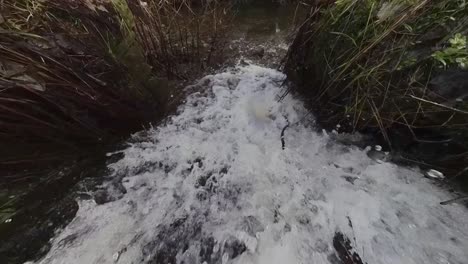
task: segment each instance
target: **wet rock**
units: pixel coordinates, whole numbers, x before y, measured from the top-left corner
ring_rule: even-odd
[[[309,208],[310,211],[315,215],[318,213],[319,209],[317,205],[311,205]]]
[[[107,192],[103,190],[100,190],[94,193],[94,202],[95,200],[96,204],[101,205],[109,202],[112,201],[112,197],[109,196]]]
[[[247,233],[252,236],[255,237],[257,233],[264,231],[264,227],[262,225],[260,221],[253,216],[247,216],[246,218],[245,216],[239,228]]]
[[[69,235],[64,238],[58,242],[61,247],[65,247],[66,245],[71,244],[78,238],[80,234],[76,233]]]
[[[265,49],[262,47],[258,47],[256,48],[255,48],[251,51],[251,55],[257,57],[261,58],[263,57],[265,53]]]
[[[310,192],[306,195],[305,199],[309,201],[320,201],[325,202],[327,201],[325,195],[322,193],[318,191],[314,192]]]
[[[350,239],[340,232],[336,232],[334,237],[333,240],[333,248],[334,246],[336,253],[336,257],[341,261],[339,262],[333,262],[331,263],[352,264],[364,264],[359,255],[355,252],[351,245]]]
[[[202,263],[212,263],[214,247],[215,247],[216,243],[215,239],[212,237],[207,237],[209,238],[202,239],[201,248],[199,254],[201,262]]]
[[[429,86],[432,91],[443,97],[449,101],[451,100],[462,99],[468,97],[468,71],[464,70],[448,70],[450,71],[445,71],[439,74],[430,81]]]
[[[315,244],[314,247],[314,248],[317,252],[324,253],[329,251],[329,248],[328,243],[327,243],[324,241],[320,239],[318,239]]]
[[[240,81],[239,79],[235,78],[231,78],[227,80],[228,85],[229,89],[235,89],[239,83]]]
[[[106,190],[97,190],[93,195],[95,201],[98,205],[106,203],[120,199],[127,193],[127,191],[123,185],[122,183],[122,179],[117,176],[116,175],[116,179],[114,180],[108,185]]]
[[[186,216],[183,216],[176,219],[171,224],[158,226],[158,234],[155,239],[144,246],[142,252],[144,257],[151,256],[148,262],[153,264],[160,263],[177,263],[177,257],[178,253],[187,251],[191,244],[195,245],[200,242],[203,238],[201,231],[202,224],[198,221],[194,221]]]
[[[204,201],[206,201],[208,198],[208,192],[207,192],[203,190],[202,190],[198,192],[197,191],[196,196],[197,200],[201,202]]]
[[[147,162],[149,161],[145,162],[141,165],[135,168],[131,171],[131,173],[136,175],[141,174],[146,172],[150,172],[154,171],[154,170],[158,165],[158,163],[156,162]]]
[[[355,169],[352,167],[343,167],[342,170],[346,173],[351,173],[351,174],[355,173]],[[336,168],[340,168],[339,165],[334,164],[335,166],[339,166]]]
[[[226,174],[228,171],[228,167],[223,167],[220,171],[219,173],[222,174]]]
[[[242,58],[239,62],[240,65],[243,66],[247,66],[250,64],[248,63],[243,59]]]
[[[167,165],[164,165],[164,171],[166,174],[170,172],[174,169],[175,169],[176,165],[175,164],[169,165],[165,164]]]
[[[275,209],[273,213],[274,221],[272,222],[277,223],[278,223],[280,215],[281,215],[277,209]]]
[[[354,183],[358,178],[359,180],[359,178],[355,176],[345,175],[340,176],[348,182],[354,185]]]
[[[327,261],[328,260],[330,264],[343,264],[339,258],[338,257],[336,253],[334,253],[330,255],[327,257]]]
[[[439,26],[440,27],[436,27],[430,30],[421,36],[420,41],[421,42],[425,43],[426,42],[431,42],[438,41],[442,39],[447,36],[448,32],[449,33],[445,27]]]
[[[33,215],[30,210],[26,210],[17,214],[13,219],[12,225],[2,230],[3,234],[0,246],[0,263],[23,263],[29,260],[41,258],[51,248],[48,242],[53,236],[55,231],[68,225],[72,220],[78,210],[78,205],[71,195],[55,204],[46,211],[44,215]],[[17,225],[22,221],[30,221],[34,226]],[[69,236],[69,242],[73,242],[73,236]]]
[[[206,185],[208,178],[212,175],[203,175],[198,178],[196,184],[195,182],[195,187],[204,187]]]
[[[382,163],[386,162],[390,160],[390,156],[386,152],[378,151],[374,149],[367,151],[367,156],[378,163]]]
[[[198,159],[195,159],[194,163],[198,164],[198,167],[201,168],[203,167],[203,160],[200,158],[196,158]]]
[[[303,214],[304,215],[300,215],[296,217],[296,221],[297,220],[299,224],[304,225],[306,225],[310,223],[310,219],[307,215]]]
[[[226,255],[230,258],[228,259],[233,259],[245,252],[247,248],[244,243],[240,241],[233,237],[227,239],[224,245],[224,254],[228,254]]]

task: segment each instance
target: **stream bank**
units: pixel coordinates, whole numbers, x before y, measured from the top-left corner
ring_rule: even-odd
[[[112,137],[94,141],[92,144],[77,143],[60,145],[24,143],[20,145],[16,142],[10,147],[3,148],[1,157],[5,157],[2,161],[3,171],[8,173],[2,182],[0,222],[0,237],[3,241],[0,246],[0,261],[7,263],[22,263],[27,260],[39,258],[49,250],[48,242],[56,230],[67,226],[74,217],[78,209],[76,199],[93,199],[103,204],[111,199],[99,188],[108,173],[107,165],[120,156],[107,157],[106,153],[116,151],[126,146],[126,131],[135,131],[143,128],[126,128],[120,136],[113,133]],[[277,67],[280,57],[286,53],[289,29],[294,7],[273,5],[269,1],[261,4],[257,3],[250,9],[248,3],[235,8],[236,12],[227,38],[223,40],[227,43],[224,49],[230,58],[219,64],[214,64],[206,68],[205,72],[216,72],[218,68],[233,67],[241,57],[245,63],[254,62],[273,67]],[[178,105],[184,101],[187,94],[196,92],[192,89],[184,90],[185,86],[194,79],[188,80],[175,80],[163,82],[172,92],[164,96],[167,100],[164,109],[158,108],[159,113],[149,118],[154,125],[160,124],[163,117],[174,113]],[[64,34],[59,38],[50,38],[53,52],[71,57],[89,53],[81,42],[75,42]],[[73,17],[86,21],[86,16],[79,15],[81,11],[89,15],[88,9],[75,9]],[[101,80],[106,80],[110,86],[111,81],[117,81],[112,76],[128,76],[114,73],[108,81],[104,75],[99,75]],[[111,16],[101,8],[97,8],[96,15]],[[261,46],[264,52],[261,56],[255,49]],[[89,120],[90,115],[79,115],[85,120]],[[155,112],[147,109],[146,116]],[[130,85],[127,81],[118,86]],[[90,43],[95,43],[87,36]],[[87,73],[93,76],[98,73]],[[113,122],[121,125],[125,123]]]
[[[309,15],[298,32],[288,54],[285,69],[294,90],[306,99],[322,126],[328,129],[351,133],[359,132],[375,137],[387,152],[391,150],[395,163],[417,165],[424,169],[435,169],[444,173],[449,183],[454,183],[455,188],[468,190],[468,109],[467,96],[468,72],[464,61],[468,60],[467,43],[468,9],[464,2],[454,1],[417,1],[418,5],[407,2],[397,3],[386,1],[340,1],[336,3],[323,1],[318,4],[310,0]]]

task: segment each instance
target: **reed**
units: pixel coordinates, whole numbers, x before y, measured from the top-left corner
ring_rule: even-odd
[[[42,1],[32,0],[8,1],[2,2],[2,20],[0,35],[0,102],[0,139],[33,142],[50,142],[76,145],[84,142],[94,144],[117,135],[124,135],[141,128],[144,124],[164,115],[169,95],[176,92],[167,84],[168,80],[179,79],[187,80],[195,77],[209,67],[214,67],[222,52],[223,44],[222,32],[224,28],[226,7],[213,0],[196,7],[189,1],[152,1],[144,2],[119,0],[107,1]]]

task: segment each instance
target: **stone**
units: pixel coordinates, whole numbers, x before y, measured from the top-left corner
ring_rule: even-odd
[[[251,55],[254,56],[261,58],[264,56],[265,51],[263,47],[258,47],[253,49],[252,48]]]
[[[431,80],[429,84],[429,88],[435,93],[443,97],[448,101],[456,100],[461,99],[468,97],[468,70],[449,70],[441,73],[437,75]]]
[[[97,204],[99,205],[104,204],[108,202],[112,201],[111,196],[110,198],[107,192],[103,190],[99,190],[94,193],[94,199],[96,203]]]

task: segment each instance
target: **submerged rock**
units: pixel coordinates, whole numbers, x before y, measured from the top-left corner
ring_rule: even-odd
[[[265,53],[265,49],[262,47],[256,47],[258,48],[254,48],[251,52],[251,55],[254,56],[261,58],[263,57]]]
[[[350,239],[340,232],[336,232],[334,237],[333,240],[333,246],[335,249],[337,256],[340,261],[341,264],[364,264],[364,263],[359,255],[355,251],[351,245],[351,243]]]

